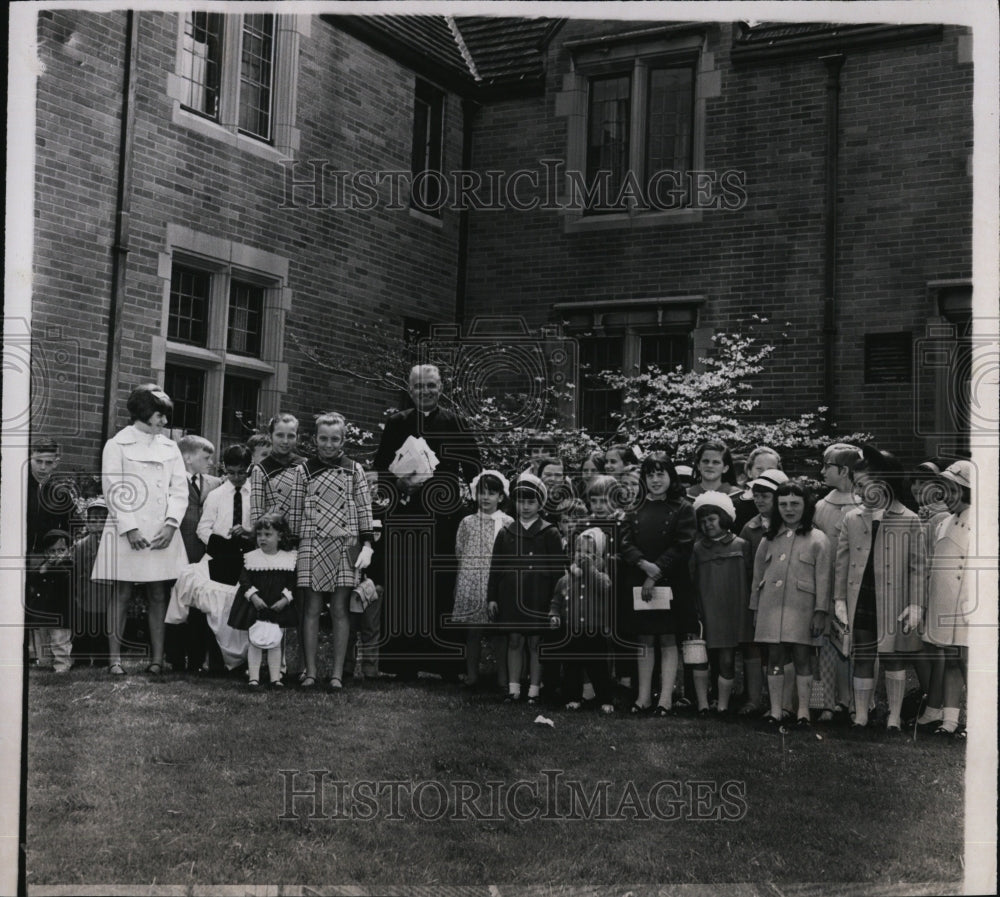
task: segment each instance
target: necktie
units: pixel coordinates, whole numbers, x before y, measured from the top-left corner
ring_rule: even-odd
[[[234,493],[233,508],[233,526],[242,526],[242,495],[240,490],[236,490]]]
[[[193,474],[191,477],[191,485],[195,490],[195,491],[200,493],[200,488],[197,474]]]

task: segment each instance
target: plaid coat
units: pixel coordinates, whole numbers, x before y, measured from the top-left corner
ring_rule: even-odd
[[[290,491],[295,480],[295,470],[305,459],[293,454],[287,463],[281,463],[272,455],[252,467],[250,474],[250,524],[252,528],[262,514],[273,512],[287,514]]]
[[[300,540],[298,555],[298,585],[318,591],[330,591],[339,587],[353,587],[357,581],[353,565],[360,543],[374,544],[370,492],[364,471],[358,463],[343,455],[331,464],[313,458],[295,467],[295,476],[288,494],[287,519],[291,530]]]

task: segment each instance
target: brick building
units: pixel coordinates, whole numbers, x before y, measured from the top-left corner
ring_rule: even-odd
[[[329,407],[372,429],[396,394],[347,376],[365,325],[393,334],[498,315],[522,315],[532,332],[556,324],[578,339],[582,359],[596,366],[695,363],[712,333],[754,313],[771,318],[785,334],[762,392],[765,414],[793,415],[827,404],[839,431],[866,430],[909,457],[961,438],[951,415],[961,404],[961,365],[971,310],[971,39],[968,30],[951,26],[761,25],[423,17],[361,17],[51,10],[38,13],[33,429],[61,440],[69,464],[93,470],[104,439],[125,423],[124,398],[137,383],[158,379],[175,400],[174,426],[229,444],[280,407],[304,416]],[[578,418],[599,430],[616,396],[585,388]],[[930,324],[948,363],[922,366]]]

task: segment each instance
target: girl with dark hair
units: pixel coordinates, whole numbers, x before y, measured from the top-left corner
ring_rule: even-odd
[[[305,460],[296,452],[299,420],[289,412],[279,412],[271,418],[267,427],[271,452],[262,460],[252,465],[249,478],[250,486],[250,522],[252,526],[265,513],[279,513],[287,516],[291,492],[296,479],[296,467]],[[296,605],[300,618],[298,625],[298,643],[301,647],[305,643],[304,623],[306,602],[302,599]],[[304,668],[299,674],[300,682],[306,677]]]
[[[766,720],[769,725],[778,726],[782,720],[782,690],[786,655],[790,653],[794,662],[798,697],[798,728],[809,728],[809,699],[812,682],[810,667],[810,646],[825,626],[830,600],[831,549],[826,536],[812,526],[813,502],[810,493],[796,482],[787,482],[778,487],[769,528],[755,556],[750,605],[756,616],[755,641],[767,647],[768,667],[767,676],[772,711]]]
[[[120,676],[125,673],[121,663],[121,644],[134,582],[145,584],[151,654],[147,672],[156,676],[163,670],[167,585],[188,561],[178,529],[188,504],[188,484],[185,466],[178,446],[163,433],[173,406],[170,399],[156,384],[148,383],[134,389],[126,403],[133,422],[107,441],[102,454],[103,493],[109,512],[90,578],[116,582],[114,597],[108,609],[109,645],[109,674]]]
[[[639,464],[640,458],[633,446],[623,443],[617,443],[609,446],[604,454],[605,461],[604,466],[604,472],[613,476],[618,476],[624,472],[627,467]]]
[[[263,651],[267,650],[267,659],[271,685],[275,688],[281,686],[281,645],[283,638],[276,633],[263,649],[254,635],[253,627],[257,623],[273,623],[280,627],[291,627],[297,625],[298,615],[293,606],[295,585],[296,553],[293,547],[294,541],[284,515],[271,513],[260,516],[254,528],[258,548],[245,554],[244,567],[239,576],[239,586],[228,619],[228,624],[232,629],[247,630],[250,634],[248,657],[249,687],[258,688]]]
[[[465,685],[471,688],[477,684],[483,632],[490,620],[487,609],[490,570],[496,538],[504,527],[513,522],[513,518],[499,509],[499,505],[508,496],[509,484],[506,478],[497,470],[485,470],[472,479],[470,487],[477,502],[477,511],[462,519],[459,525],[456,540],[456,556],[459,566],[456,582],[452,623],[467,627],[466,646],[466,672]],[[506,688],[506,637],[494,635],[492,639],[498,666],[497,674],[500,686]]]
[[[542,675],[540,648],[542,635],[549,631],[549,608],[556,584],[563,572],[566,560],[558,529],[540,516],[547,497],[547,488],[542,480],[528,472],[522,473],[511,489],[517,512],[516,520],[506,525],[499,533],[494,544],[488,587],[488,608],[490,616],[507,634],[508,703],[520,701],[523,649],[527,644],[530,682],[527,700],[529,705],[539,704]]]
[[[717,491],[729,496],[737,495],[741,490],[736,481],[732,456],[726,444],[719,440],[708,440],[699,445],[695,452],[694,469],[699,481],[687,489],[687,496],[692,499],[706,491]]]
[[[622,525],[621,548],[623,589],[619,592],[619,631],[638,638],[640,649],[638,660],[638,693],[630,712],[640,714],[652,709],[652,678],[655,661],[654,648],[658,642],[661,650],[661,677],[659,705],[655,712],[658,717],[671,713],[672,694],[678,666],[677,634],[697,630],[694,594],[688,566],[697,530],[694,510],[683,494],[672,461],[667,453],[657,451],[645,455],[640,468],[646,494],[639,507],[627,515]],[[647,609],[653,598],[653,588],[667,586],[673,591],[668,608]]]

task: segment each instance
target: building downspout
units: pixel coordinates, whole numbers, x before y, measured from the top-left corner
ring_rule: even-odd
[[[470,209],[462,208],[459,213],[458,252],[456,278],[455,320],[461,334],[464,326],[466,300]],[[462,99],[463,126],[462,171],[471,171],[472,159],[472,145],[473,123],[480,107],[474,100]]]
[[[823,338],[824,342],[823,363],[823,404],[827,409],[825,417],[829,428],[836,421],[834,361],[837,330],[836,321],[837,225],[839,142],[839,109],[840,75],[845,59],[843,53],[820,57],[826,68],[826,125],[824,235],[823,308]]]
[[[115,428],[118,405],[116,398],[121,362],[122,319],[126,296],[126,270],[130,238],[129,221],[135,125],[136,66],[138,43],[138,24],[136,12],[130,9],[126,14],[124,73],[121,115],[122,120],[119,147],[119,164],[116,196],[114,242],[112,250],[111,301],[108,319],[108,339],[105,378],[105,405],[102,424],[102,444],[110,437]]]

